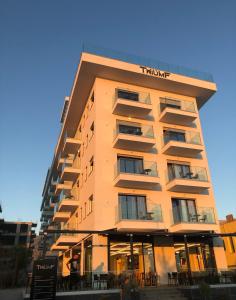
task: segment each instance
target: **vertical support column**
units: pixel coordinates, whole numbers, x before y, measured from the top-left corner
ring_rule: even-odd
[[[97,235],[99,234],[94,234],[92,238],[92,271],[96,273],[101,273],[108,272],[108,240],[107,236]]]
[[[130,234],[130,242],[131,256],[131,265],[132,275],[134,272],[134,261],[133,246],[133,234]]]
[[[160,283],[163,284],[167,284],[168,282],[168,277],[167,273],[170,272],[176,272],[176,264],[174,247],[173,243],[173,239],[168,236],[165,236],[161,237],[155,237],[154,240],[154,248],[155,268],[157,273],[160,279]]]
[[[81,250],[80,265],[80,274],[83,275],[84,275],[84,259],[85,261],[84,253],[85,255],[84,246],[84,242],[82,239],[81,246]]]
[[[190,261],[189,257],[189,253],[187,241],[187,237],[188,236],[184,235],[184,243],[185,247],[186,257],[188,272],[188,276],[190,285],[194,284],[193,283],[191,269]]]

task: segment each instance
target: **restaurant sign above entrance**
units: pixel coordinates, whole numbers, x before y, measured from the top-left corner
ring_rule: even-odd
[[[162,78],[166,78],[170,76],[171,74],[171,73],[163,71],[158,70],[158,69],[146,67],[144,66],[140,66],[141,69],[143,74],[150,75]]]

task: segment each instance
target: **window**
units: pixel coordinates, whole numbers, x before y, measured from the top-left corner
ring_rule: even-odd
[[[125,90],[117,90],[117,98],[127,99],[128,100],[135,101],[139,101],[139,94],[137,92],[133,92]]]
[[[28,224],[21,224],[20,228],[20,232],[22,232],[26,233],[28,230]]]
[[[175,141],[186,142],[185,137],[185,133],[183,132],[168,130],[164,130],[163,134],[164,138],[164,140],[165,144],[169,142],[170,141]]]
[[[168,163],[167,165],[168,169],[168,174],[169,180],[172,180],[176,178],[185,178],[190,179],[194,178],[192,177],[193,173],[192,175],[190,168],[190,165],[185,165],[172,163]]]
[[[93,106],[94,100],[94,92],[93,91],[90,99]]]
[[[88,216],[91,212],[92,214],[93,206],[93,196],[92,194],[89,198],[88,203]]]
[[[232,236],[229,236],[228,239],[230,248],[230,252],[233,253],[235,253],[235,248],[234,241]]]
[[[173,213],[174,223],[187,222],[198,222],[198,215],[197,213],[195,204],[195,200],[185,199],[172,199],[172,205]]]
[[[119,133],[128,134],[141,136],[143,134],[142,131],[141,126],[129,125],[119,124]]]
[[[94,134],[94,122],[93,122],[90,127],[90,141],[93,136]]]
[[[93,156],[90,160],[89,173],[90,175],[92,173],[94,166],[94,158]]]
[[[126,195],[120,194],[119,197],[120,219],[147,219],[148,214],[147,213],[146,202],[146,198],[145,196],[133,195]]]
[[[160,110],[162,111],[166,108],[182,109],[181,108],[181,101],[179,100],[170,99],[166,98],[161,98],[160,101]]]
[[[126,157],[120,157],[122,156],[118,157],[118,167],[120,172],[123,173],[129,173],[140,174],[144,174],[143,159],[138,158]]]

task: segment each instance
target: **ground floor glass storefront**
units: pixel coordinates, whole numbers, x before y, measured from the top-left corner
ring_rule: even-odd
[[[151,277],[154,276],[155,272],[154,252],[153,247],[152,238],[147,239],[142,237],[129,239],[125,237],[114,237],[109,239],[109,271],[118,276],[124,273],[131,273],[135,275],[136,279],[140,282],[148,278],[150,279],[148,285],[151,285]],[[147,279],[146,282],[147,285]]]
[[[125,271],[134,271],[138,273],[154,272],[155,268],[153,252],[153,247],[152,243],[144,242],[139,242],[133,241],[133,265],[132,267],[131,248],[130,242],[115,241],[111,241],[110,244],[110,255],[109,253],[110,270],[116,274],[119,274]]]
[[[203,237],[199,235],[194,237],[188,236],[187,239],[182,235],[175,235],[169,236],[168,234],[158,236],[146,234],[147,235],[118,233],[106,235],[92,235],[80,244],[78,244],[69,251],[65,252],[63,256],[66,260],[66,252],[71,256],[78,254],[79,258],[79,262],[80,275],[84,277],[87,283],[91,286],[96,278],[102,274],[107,274],[113,278],[117,278],[123,274],[130,275],[134,275],[140,285],[150,286],[159,283],[165,283],[168,277],[168,272],[186,273],[188,278],[195,273],[216,270],[216,262],[213,244],[213,238],[209,237]]]
[[[216,269],[216,266],[214,254],[212,242],[212,239],[207,239],[203,242],[198,238],[190,238],[187,244],[187,249],[182,237],[177,237],[179,238],[174,238],[174,246],[176,263],[176,267],[178,272],[188,272],[188,266],[187,259],[189,258],[189,263],[191,272],[201,272]],[[188,258],[187,257],[188,254]]]

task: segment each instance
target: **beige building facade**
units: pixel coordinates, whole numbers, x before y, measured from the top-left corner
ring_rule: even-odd
[[[75,252],[80,254],[80,274],[104,273],[111,272],[118,275],[124,272],[134,271],[139,278],[151,273],[158,274],[161,282],[166,283],[168,272],[185,272],[189,266],[192,272],[215,268],[219,270],[227,268],[223,245],[219,239],[205,236],[204,233],[220,232],[213,191],[199,115],[199,110],[216,91],[216,84],[204,74],[187,75],[176,68],[154,68],[128,61],[124,59],[105,55],[95,51],[83,51],[70,95],[66,98],[61,118],[62,128],[55,150],[53,162],[48,172],[43,192],[42,213],[42,229],[63,229],[91,231],[104,231],[104,234],[75,233],[55,235],[51,250],[56,251],[60,258],[61,270],[64,275],[69,274],[66,264]],[[187,247],[184,237],[188,233]]]

